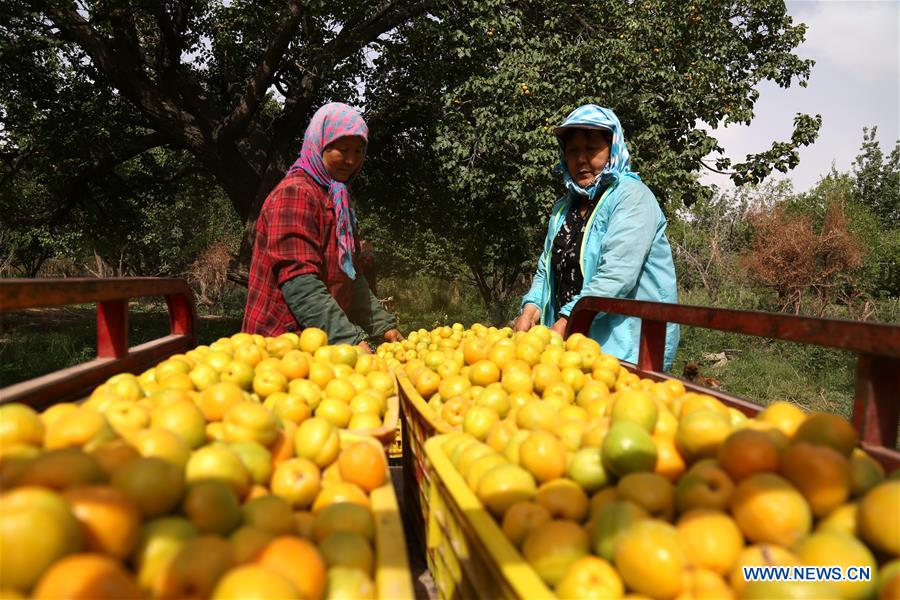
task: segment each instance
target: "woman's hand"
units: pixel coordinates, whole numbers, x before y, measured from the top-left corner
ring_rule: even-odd
[[[384,341],[390,343],[403,341],[404,337],[399,330],[395,329],[391,329],[386,332],[383,336]]]
[[[357,344],[359,348],[363,350],[365,354],[372,354],[372,349],[370,345],[365,341],[362,341]]]
[[[559,334],[564,337],[567,325],[567,317],[560,317],[554,324],[551,329]]]
[[[537,322],[540,316],[540,312],[534,304],[526,304],[522,313],[515,323],[513,329],[516,333],[520,331],[525,332],[531,329]]]

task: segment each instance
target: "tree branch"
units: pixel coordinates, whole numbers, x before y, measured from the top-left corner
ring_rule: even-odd
[[[300,82],[291,86],[291,95],[286,97],[284,108],[275,128],[276,132],[268,154],[270,160],[276,160],[296,138],[297,130],[308,115],[311,99],[318,87],[321,73],[331,70],[340,62],[361,49],[384,33],[424,13],[436,4],[435,0],[421,0],[403,8],[396,8],[395,2],[389,1],[382,4],[371,14],[352,27],[346,27],[334,38],[325,44],[318,54],[318,60],[304,68],[305,74]]]
[[[736,171],[725,171],[714,168],[708,165],[707,165],[702,159],[698,161],[702,166],[711,171],[719,174],[726,175],[732,175],[736,174]]]
[[[168,138],[162,133],[154,132],[130,140],[118,148],[102,156],[96,156],[65,186],[69,191],[64,202],[52,213],[48,221],[52,225],[60,222],[74,206],[80,198],[87,183],[118,165],[151,149],[168,143]]]
[[[291,0],[288,5],[288,12],[277,27],[254,72],[248,79],[245,85],[245,91],[234,109],[214,131],[213,136],[217,139],[232,137],[241,129],[256,110],[264,93],[271,83],[278,63],[294,35],[300,23],[301,17],[301,6],[299,0]]]
[[[423,14],[430,8],[436,4],[433,0],[423,0],[414,3],[404,8],[396,8],[393,1],[386,2],[381,5],[371,14],[353,27],[346,27],[334,38],[324,46],[322,55],[331,58],[329,68],[337,64],[376,39],[381,35],[418,16]]]
[[[121,93],[129,98],[161,129],[165,130],[173,137],[178,137],[183,144],[190,147],[202,148],[204,136],[195,117],[179,107],[145,76],[141,65],[129,60],[125,53],[115,51],[103,37],[97,33],[70,3],[52,2],[47,9],[53,20],[63,33],[80,45],[91,58],[97,68],[105,72]]]

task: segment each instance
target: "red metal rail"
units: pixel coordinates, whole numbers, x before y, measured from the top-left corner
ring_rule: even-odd
[[[97,359],[0,389],[0,403],[19,402],[38,408],[81,397],[94,387],[116,373],[141,371],[174,354],[187,351],[195,346],[195,310],[191,291],[185,280],[165,278],[114,278],[109,279],[75,278],[71,279],[17,279],[0,281],[0,314],[25,309],[97,302]],[[169,307],[170,335],[130,348],[128,342],[128,300],[135,297],[164,296]]]
[[[890,467],[900,467],[900,453],[896,450],[898,426],[900,419],[900,327],[886,324],[804,317],[800,316],[641,301],[614,298],[584,297],[576,304],[569,318],[566,335],[577,332],[587,334],[596,314],[607,313],[637,317],[642,320],[638,363],[628,367],[641,375],[657,380],[673,378],[662,371],[666,324],[670,322],[755,336],[835,348],[857,353],[857,365],[853,422],[864,448]],[[749,415],[758,413],[763,407],[734,396],[685,382],[686,388],[711,395]]]

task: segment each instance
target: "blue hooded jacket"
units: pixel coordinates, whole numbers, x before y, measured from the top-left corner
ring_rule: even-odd
[[[665,235],[666,219],[653,193],[630,168],[630,159],[621,125],[613,111],[594,105],[585,105],[573,111],[555,131],[558,135],[568,128],[604,129],[612,133],[609,163],[587,188],[582,188],[569,175],[562,144],[560,139],[560,162],[555,169],[562,173],[568,193],[554,204],[544,245],[530,289],[523,298],[522,305],[533,304],[541,311],[541,323],[549,327],[561,316],[568,316],[576,303],[583,296],[613,297],[677,303],[676,277],[670,245]],[[582,291],[556,313],[553,300],[555,292],[551,267],[552,244],[568,212],[581,195],[593,200],[599,193],[600,197],[587,220],[579,259],[584,280]],[[637,363],[640,322],[638,318],[600,313],[594,319],[588,335],[601,345],[603,351],[629,362]],[[673,362],[679,339],[679,325],[670,322],[666,330],[664,367],[667,371]]]

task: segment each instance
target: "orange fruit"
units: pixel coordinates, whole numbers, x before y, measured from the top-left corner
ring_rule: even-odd
[[[722,576],[708,569],[692,566],[685,571],[682,578],[682,590],[678,597],[679,600],[685,600],[706,598],[731,599],[736,597]]]
[[[664,477],[673,483],[679,479],[686,469],[686,463],[678,450],[672,437],[655,434],[652,437],[656,446],[657,454],[657,459],[654,468],[655,473]]]
[[[822,445],[829,446],[845,456],[850,456],[858,441],[856,433],[852,426],[844,418],[828,413],[813,413],[806,417],[794,434],[793,443],[807,442],[814,445]]]
[[[541,395],[551,384],[561,381],[561,373],[557,366],[540,363],[533,366],[531,374],[533,382],[533,390]]]
[[[152,427],[138,432],[131,438],[132,444],[141,456],[148,457],[155,456],[167,461],[180,468],[184,469],[189,459],[190,449],[181,437],[165,429]]]
[[[211,533],[226,535],[238,527],[242,520],[242,514],[238,498],[233,489],[226,483],[214,480],[204,480],[191,484],[188,488],[181,506],[182,512],[197,528],[202,533]]]
[[[807,415],[797,405],[784,401],[775,401],[767,406],[757,417],[758,420],[771,424],[787,436],[792,437]]]
[[[714,397],[704,394],[700,394],[692,392],[688,392],[682,396],[681,408],[679,412],[679,417],[683,417],[693,412],[700,410],[708,410],[728,416],[728,409],[723,403]]]
[[[768,434],[750,429],[741,429],[729,435],[719,449],[718,454],[718,463],[729,475],[734,481],[738,482],[751,475],[762,472],[776,472],[779,465],[779,453],[777,447]]]
[[[19,403],[12,403],[0,406],[0,454],[14,446],[23,444],[37,446],[43,446],[45,427],[36,411],[30,407]]]
[[[425,369],[417,378],[415,384],[416,391],[426,400],[431,398],[438,390],[442,380],[441,376],[431,370]]]
[[[590,497],[589,506],[590,516],[593,517],[599,514],[600,511],[608,504],[618,499],[618,490],[613,486],[609,486],[598,490]]]
[[[301,595],[298,589],[287,577],[267,568],[256,565],[245,565],[230,570],[218,581],[212,595],[212,600],[244,600],[252,598],[276,598],[286,600],[309,598],[309,596]]]
[[[317,514],[329,505],[347,502],[352,502],[369,509],[370,505],[369,498],[361,488],[355,484],[347,482],[335,482],[322,488],[316,498],[312,506],[312,513]]]
[[[653,473],[639,472],[628,474],[621,478],[617,485],[618,495],[620,499],[633,502],[649,513],[652,517],[671,521],[675,511],[675,492],[674,487],[670,481],[660,475]]]
[[[61,598],[76,600],[116,600],[141,598],[142,594],[134,579],[116,559],[99,554],[75,554],[66,557],[53,564],[41,577],[33,592],[33,598],[38,599],[57,600]]]
[[[529,400],[521,407],[516,416],[516,424],[521,429],[555,431],[559,424],[558,411],[547,403],[542,401],[534,400]]]
[[[220,421],[231,406],[244,401],[243,391],[241,387],[232,382],[218,382],[202,391],[196,403],[207,421]]]
[[[774,543],[787,547],[791,547],[811,530],[812,516],[810,508],[803,496],[788,481],[777,475],[769,473],[760,473],[746,478],[737,486],[730,502],[731,512],[744,535],[754,543]]]
[[[626,530],[631,524],[639,520],[650,518],[646,511],[636,504],[610,496],[603,498],[603,503],[593,501],[602,498],[596,495],[592,502],[591,511],[592,515],[587,527],[591,540],[592,548],[595,554],[607,560],[613,560],[615,547],[622,532]]]
[[[284,498],[269,494],[247,500],[241,507],[244,526],[251,526],[275,535],[282,535],[296,532],[296,525],[291,505]]]
[[[888,480],[876,486],[866,493],[859,502],[857,516],[859,537],[872,547],[894,557],[900,556],[900,512],[895,509],[900,505],[900,480]]]
[[[386,481],[387,465],[382,448],[366,442],[357,442],[342,450],[338,458],[338,467],[343,480],[357,485],[365,491],[369,492],[383,485]]]
[[[332,534],[340,531],[358,534],[371,543],[375,536],[375,523],[371,511],[364,507],[353,503],[338,503],[326,507],[316,515],[310,515],[313,519],[312,534],[314,541],[320,542]]]
[[[561,478],[542,483],[538,489],[534,500],[547,509],[551,517],[580,522],[584,520],[588,514],[589,500],[583,488],[570,479]]]
[[[94,486],[76,486],[65,489],[62,494],[81,526],[86,551],[103,553],[122,560],[129,556],[138,544],[142,516],[138,505],[122,491],[110,486],[92,485]]]
[[[840,506],[832,511],[825,517],[819,520],[815,526],[816,531],[831,530],[845,533],[849,535],[856,535],[857,529],[857,515],[858,507],[856,503],[849,503]]]
[[[222,538],[214,535],[207,535],[186,540],[155,584],[154,598],[177,600],[184,598],[208,598],[212,593],[219,579],[237,563],[232,544]]]
[[[543,346],[541,342],[535,342],[526,339],[526,340],[516,344],[515,353],[516,359],[527,363],[530,367],[535,365],[539,362],[542,352]]]
[[[299,337],[299,349],[305,352],[312,354],[321,347],[325,346],[328,340],[327,333],[319,328],[309,327],[302,330]]]
[[[680,478],[676,487],[676,505],[679,512],[685,512],[693,508],[708,508],[720,510],[727,510],[735,488],[734,484],[726,472],[712,459],[705,459],[696,463]]]
[[[743,546],[743,535],[734,520],[724,512],[705,509],[696,509],[682,515],[677,524],[678,534],[689,561],[692,565],[712,571],[720,575],[725,575],[730,572]]]
[[[281,536],[269,543],[256,558],[255,564],[267,568],[283,577],[299,590],[303,597],[313,599],[322,598],[325,592],[326,570],[326,564],[316,547],[306,540],[288,536]]]
[[[682,547],[676,528],[669,524],[655,519],[637,520],[622,532],[615,546],[614,555],[614,563],[628,589],[655,598],[672,598],[681,591],[683,574],[689,563]]]
[[[325,386],[324,393],[327,398],[331,398],[342,401],[343,403],[348,404],[358,392],[349,379],[337,378],[329,381]]]
[[[339,531],[331,534],[319,543],[318,547],[329,569],[335,567],[345,567],[358,569],[371,576],[374,569],[375,559],[371,545],[364,537],[356,533],[347,531]]]
[[[721,412],[707,408],[700,408],[681,416],[675,438],[679,449],[688,461],[692,462],[701,458],[715,457],[720,447],[731,433],[732,429],[730,418],[727,411]]]
[[[517,502],[531,500],[536,492],[536,486],[534,478],[528,471],[514,464],[501,464],[486,472],[481,478],[477,492],[478,497],[488,510],[498,518],[502,518],[507,509]]]
[[[646,392],[634,390],[622,390],[616,394],[610,414],[612,424],[625,420],[635,422],[649,432],[653,432],[658,418],[658,407],[654,398]]]
[[[554,586],[561,580],[568,569],[575,562],[589,554],[589,542],[587,534],[584,529],[575,523],[564,520],[552,520],[535,526],[522,543],[522,555],[548,585]]]
[[[17,486],[32,485],[58,489],[64,489],[72,485],[100,483],[106,479],[106,475],[99,461],[93,456],[77,448],[65,448],[47,452],[38,456],[26,464],[22,472],[16,481]]]
[[[876,590],[878,565],[870,550],[854,536],[834,531],[818,531],[804,539],[797,548],[797,556],[804,565],[821,566],[825,567],[841,566],[846,574],[849,567],[868,567],[872,576],[867,580],[833,582],[843,598],[860,599],[872,597]]]
[[[471,338],[464,341],[461,346],[463,352],[464,360],[466,365],[472,365],[479,361],[487,358],[488,347],[485,341],[477,338]]]
[[[271,491],[276,495],[285,499],[295,508],[308,508],[319,493],[321,486],[321,474],[316,464],[305,458],[296,457],[284,460],[275,467],[270,483]]]
[[[70,508],[59,494],[43,487],[17,487],[0,495],[0,572],[3,578],[3,586],[21,590],[28,590],[49,566],[65,555],[78,551],[82,545],[82,535],[80,526]]]
[[[90,452],[90,455],[97,459],[106,475],[111,476],[113,472],[133,459],[139,458],[142,455],[126,440],[120,438],[100,444]]]
[[[334,398],[326,397],[319,404],[314,412],[316,417],[327,420],[339,428],[344,429],[348,427],[350,421],[353,417],[353,412],[349,405],[345,402]]]
[[[500,343],[495,343],[488,351],[486,358],[498,366],[501,370],[508,364],[514,360],[516,360],[516,355],[515,346],[510,343],[509,345]]]
[[[742,567],[747,566],[792,566],[801,564],[799,558],[792,552],[785,547],[774,544],[760,544],[743,548],[739,553],[729,576],[729,584],[736,594],[741,598],[743,589],[748,585]]]
[[[277,430],[275,439],[268,447],[272,460],[272,466],[274,470],[280,463],[293,457],[294,455],[294,448],[293,435],[296,430],[296,425],[292,424],[284,423],[284,429]]]
[[[559,582],[555,591],[559,598],[621,598],[624,593],[624,586],[618,574],[608,561],[594,556],[588,556],[571,563]]]
[[[497,454],[485,444],[481,443],[474,443],[460,451],[456,466],[460,474],[465,478],[469,475],[470,468],[478,461],[486,456]]]
[[[782,457],[781,474],[801,492],[809,503],[815,517],[823,517],[845,502],[850,494],[850,468],[848,460],[839,452],[828,446],[816,446],[806,443],[797,443],[790,447]]]
[[[317,360],[310,361],[309,371],[307,378],[309,381],[317,385],[320,389],[324,390],[327,385],[335,376],[334,370],[330,364]]]
[[[663,405],[659,405],[658,416],[655,427],[652,433],[655,437],[668,437],[674,439],[678,426],[678,420],[672,412]]]
[[[532,531],[538,526],[551,520],[550,512],[542,505],[532,501],[521,501],[511,505],[503,516],[501,527],[507,538],[515,545],[519,547],[528,535]]]
[[[443,399],[451,399],[464,393],[471,385],[470,381],[467,377],[460,375],[452,375],[443,379],[439,387],[438,391]]]
[[[80,406],[75,410],[63,414],[56,419],[45,424],[46,430],[44,438],[44,446],[48,450],[79,446],[89,450],[105,441],[113,439],[116,435],[104,416],[99,412],[85,406]]]
[[[545,431],[538,430],[531,433],[522,443],[519,449],[519,464],[530,472],[538,482],[546,482],[563,476],[566,471],[566,450],[561,441],[552,434]]]
[[[156,457],[142,457],[131,461],[115,471],[111,479],[112,485],[121,490],[137,503],[144,517],[154,517],[169,512],[178,504],[182,497],[185,485],[183,471],[171,463]]]
[[[861,496],[874,486],[882,482],[885,478],[885,472],[883,466],[876,460],[867,454],[860,447],[853,450],[850,459],[851,481],[851,497],[857,497]]]
[[[525,368],[520,369],[518,368],[510,369],[508,366],[503,372],[501,379],[502,388],[509,393],[529,393],[533,391],[533,384],[529,369]]]
[[[615,475],[622,476],[633,472],[652,471],[657,461],[657,447],[648,431],[638,424],[630,420],[625,419],[613,424],[603,438],[602,445],[602,462],[607,471]]]
[[[482,386],[487,386],[493,383],[500,381],[501,375],[501,369],[494,363],[485,359],[481,359],[471,365],[468,374],[469,380],[473,385]]]

